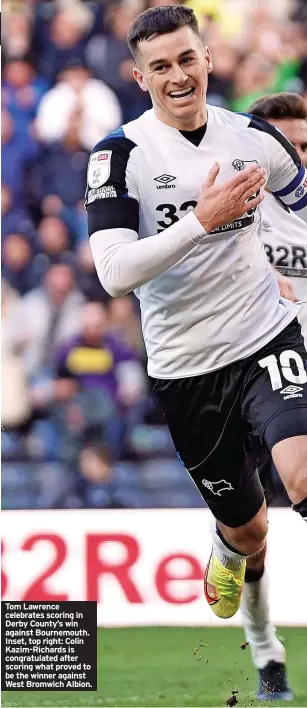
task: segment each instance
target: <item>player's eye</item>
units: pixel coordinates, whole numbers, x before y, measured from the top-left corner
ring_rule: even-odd
[[[181,63],[186,64],[192,63],[191,62],[193,59],[193,57],[184,57],[181,62]]]
[[[155,71],[158,72],[162,72],[166,70],[167,69],[167,65],[166,64],[162,64],[157,66],[156,65]]]

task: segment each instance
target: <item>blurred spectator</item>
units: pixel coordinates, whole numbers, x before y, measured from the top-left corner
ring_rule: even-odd
[[[28,183],[28,197],[33,208],[46,216],[61,218],[68,228],[73,240],[71,247],[78,246],[81,241],[88,240],[86,213],[84,207],[84,195],[89,152],[83,148],[80,142],[80,134],[82,118],[82,111],[80,107],[74,109],[69,118],[63,139],[55,141],[43,148],[40,158],[32,168]]]
[[[110,299],[110,295],[103,288],[98,278],[88,238],[79,247],[77,251],[77,259],[79,275],[78,276],[78,281],[81,289],[86,299],[92,301],[107,303]]]
[[[40,283],[51,266],[59,263],[68,265],[74,268],[75,264],[75,257],[72,251],[72,240],[68,229],[65,223],[57,217],[50,216],[42,219],[39,225],[37,233],[37,240],[38,252],[35,257],[33,264],[33,272],[36,285]]]
[[[84,64],[84,53],[89,31],[94,17],[88,8],[84,8],[82,2],[70,2],[70,8],[67,2],[61,10],[58,3],[54,16],[48,17],[49,12],[44,16],[38,11],[36,14],[36,19],[34,27],[34,50],[38,59],[39,72],[53,83],[58,73],[67,62],[76,61]],[[54,12],[54,6],[50,11]]]
[[[86,183],[86,176],[89,152],[83,148],[80,142],[80,137],[82,125],[82,110],[80,106],[74,110],[70,116],[62,139],[56,142],[51,143],[45,150],[42,156],[40,167],[41,173],[41,185],[42,211],[48,213],[48,204],[45,210],[44,200],[46,196],[50,203],[49,196],[55,196],[58,198],[57,203],[57,209],[64,207],[62,206],[73,207],[79,202],[84,202],[84,186]]]
[[[248,105],[261,95],[272,92],[275,84],[275,69],[273,64],[267,59],[259,54],[249,54],[241,60],[234,77],[232,108],[237,111],[243,111],[247,110]]]
[[[79,475],[77,483],[77,489],[82,500],[84,507],[100,508],[104,508],[112,506],[112,475],[111,456],[107,447],[103,445],[86,445],[80,453],[79,460]]]
[[[40,376],[43,372],[52,370],[55,357],[55,351],[61,343],[78,331],[80,322],[80,309],[84,299],[76,285],[73,272],[69,266],[59,264],[51,267],[45,276],[42,286],[27,293],[22,299],[16,315],[15,322],[16,340],[24,342],[24,357],[28,374],[35,378]]]
[[[208,90],[207,97],[208,103],[221,106],[222,107],[227,107],[227,103],[231,97],[233,78],[234,72],[237,64],[238,58],[236,50],[223,40],[219,40],[214,47],[214,52],[213,71],[208,76]]]
[[[5,238],[2,249],[2,272],[9,285],[22,295],[29,291],[35,284],[35,280],[33,263],[34,251],[33,246],[26,236],[21,233],[11,233]]]
[[[49,87],[48,82],[38,75],[31,61],[21,57],[12,58],[4,67],[2,90],[2,104],[9,112],[16,123],[17,131],[27,131],[31,122],[34,120],[40,100]]]
[[[59,83],[44,96],[40,104],[35,125],[38,137],[42,141],[47,143],[57,140],[62,140],[67,133],[71,118],[76,109],[80,111],[78,134],[80,144],[86,150],[90,151],[96,143],[111,131],[119,126],[121,121],[121,112],[120,105],[113,91],[105,84],[91,77],[90,71],[81,64],[74,62],[59,73]]]
[[[7,429],[16,429],[28,422],[32,415],[29,389],[21,353],[21,349],[16,347],[15,342],[13,326],[14,316],[19,299],[17,294],[11,289],[5,281],[2,281],[1,292],[2,317],[1,340],[2,357],[1,376],[1,417],[2,425]]]
[[[23,233],[32,238],[34,234],[34,227],[29,215],[25,209],[16,205],[13,209],[13,194],[12,189],[2,182],[1,187],[1,220],[2,242],[10,233],[17,232]]]
[[[142,333],[139,313],[136,308],[135,297],[128,295],[121,298],[111,298],[109,304],[109,324],[108,331],[122,340],[138,357],[145,358],[145,348]]]
[[[110,451],[106,445],[89,443],[85,445],[79,456],[77,490],[85,508],[123,508],[137,506],[140,489],[128,489],[126,485],[121,484],[116,467],[113,466]]]
[[[2,34],[3,43],[4,57],[8,60],[17,56],[21,57],[26,56],[31,48],[31,19],[30,8],[23,4],[18,13],[17,6],[11,12],[9,5],[4,6],[3,19],[3,36]]]
[[[119,339],[108,334],[108,318],[106,309],[102,304],[92,302],[84,305],[81,314],[81,333],[64,344],[60,349],[57,356],[57,372],[58,380],[56,385],[57,399],[67,399],[80,388],[83,390],[92,388],[101,389],[109,395],[119,410],[138,404],[144,395],[145,387],[145,382],[142,368],[134,353]]]
[[[39,147],[29,132],[17,133],[15,123],[7,111],[3,109],[1,114],[2,120],[1,124],[2,158],[2,181],[10,189],[11,197],[11,204],[13,208],[24,206],[24,173],[27,160],[32,160],[38,157],[39,151]]]
[[[135,64],[127,45],[127,34],[130,27],[138,13],[140,9],[134,4],[123,2],[110,4],[107,11],[106,20],[107,31],[105,35],[100,34],[95,36],[89,41],[86,52],[87,60],[95,76],[113,89],[119,99],[123,113],[123,122],[125,123],[136,118],[145,110],[151,107],[149,95],[141,91],[133,77],[132,71]]]

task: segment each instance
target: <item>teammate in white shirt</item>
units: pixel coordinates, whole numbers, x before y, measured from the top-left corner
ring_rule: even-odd
[[[286,660],[285,648],[276,636],[276,631],[270,620],[268,597],[268,579],[264,564],[265,549],[255,557],[248,557],[241,607],[242,617],[246,638],[250,645],[253,661],[259,672],[259,698],[291,699],[292,694],[287,683],[285,666]],[[260,207],[261,215],[261,236],[269,261],[277,270],[281,294],[293,300],[307,300],[307,227],[304,221],[293,212],[287,209],[268,190]],[[249,113],[265,119],[282,131],[295,147],[303,163],[307,166],[307,107],[303,97],[292,93],[281,93],[265,96],[255,101],[249,109]],[[271,503],[276,493],[274,482],[270,477],[270,470],[263,469],[261,479],[264,487],[267,504]],[[307,340],[307,302],[299,308],[298,316],[306,344]]]
[[[99,278],[107,292],[118,297],[134,289],[140,299],[143,331],[147,351],[149,374],[179,455],[217,521],[212,526],[213,550],[205,576],[205,595],[214,612],[221,617],[231,617],[239,608],[247,557],[262,550],[267,532],[266,506],[257,468],[271,454],[296,511],[307,517],[307,389],[306,352],[296,316],[297,306],[280,297],[277,282],[258,236],[261,228],[259,205],[263,199],[262,189],[265,184],[287,204],[307,221],[306,173],[293,146],[275,128],[264,121],[206,105],[207,74],[213,69],[209,48],[203,47],[193,10],[177,5],[152,8],[138,17],[129,33],[128,42],[137,64],[133,73],[142,90],[150,92],[154,108],[107,137],[94,148],[89,163],[86,201],[91,246]],[[290,399],[283,389],[295,383],[300,395]]]

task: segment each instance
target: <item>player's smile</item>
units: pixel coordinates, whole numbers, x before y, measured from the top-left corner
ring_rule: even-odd
[[[195,92],[195,88],[191,86],[192,87],[187,87],[182,89],[174,90],[170,92],[168,94],[170,98],[176,102],[181,104],[185,104],[191,99]]]

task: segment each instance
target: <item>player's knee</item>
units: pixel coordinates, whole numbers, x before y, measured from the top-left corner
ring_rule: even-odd
[[[246,555],[252,555],[260,553],[265,545],[265,541],[268,528],[265,504],[262,510],[260,510],[254,519],[253,519],[245,525],[231,530],[233,546]]]
[[[307,496],[307,436],[304,435],[293,438],[282,440],[273,447],[272,454],[276,468],[286,488],[288,494],[291,500],[295,504],[299,502]]]
[[[298,503],[303,499],[307,497],[307,459],[301,463],[303,464],[298,464],[295,469],[293,469],[291,476],[289,476],[287,487],[287,491],[290,498],[293,503]]]
[[[250,529],[247,529],[243,539],[242,540],[242,551],[247,555],[252,555],[259,554],[262,550],[264,548],[267,531],[267,523],[261,524]]]

